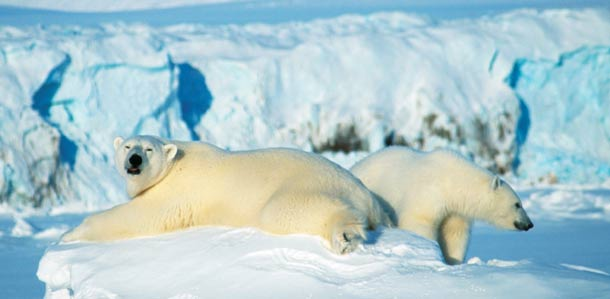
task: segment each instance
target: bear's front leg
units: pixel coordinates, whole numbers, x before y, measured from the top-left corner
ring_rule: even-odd
[[[100,234],[96,232],[96,228],[95,221],[92,220],[94,216],[90,216],[84,220],[81,224],[68,232],[64,234],[61,240],[62,242],[83,241],[95,241],[95,236]]]
[[[468,246],[472,221],[467,218],[456,215],[450,215],[443,220],[439,229],[438,242],[442,253],[446,263],[450,265],[455,265],[463,263]]]
[[[134,217],[133,213],[129,213],[128,204],[124,204],[103,212],[88,217],[77,227],[65,234],[62,238],[62,242],[81,241],[108,241],[128,238],[133,236],[138,235],[139,226],[135,226],[132,220]]]

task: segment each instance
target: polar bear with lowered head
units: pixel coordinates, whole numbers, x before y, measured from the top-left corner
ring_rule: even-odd
[[[469,241],[472,220],[482,220],[504,229],[528,231],[533,225],[522,206],[521,201],[512,188],[497,176],[469,161],[455,152],[447,150],[438,150],[427,153],[415,151],[404,147],[390,147],[367,157],[352,167],[351,171],[374,193],[380,197],[384,207],[400,228],[414,232],[424,237],[438,242],[445,260],[449,264],[458,264],[463,262]]]
[[[352,251],[366,239],[366,229],[372,229],[381,224],[388,225],[390,221],[370,192],[348,171],[318,155],[290,149],[271,149],[237,152],[229,152],[206,143],[170,141],[150,136],[138,136],[125,140],[119,137],[114,142],[116,168],[126,180],[128,193],[132,200],[126,203],[85,219],[82,224],[64,236],[63,240],[104,241],[159,234],[198,225],[251,226],[276,234],[307,233],[323,237],[335,253],[346,253]]]

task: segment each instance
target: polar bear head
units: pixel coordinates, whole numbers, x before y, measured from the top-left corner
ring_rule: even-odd
[[[530,229],[534,226],[523,207],[520,198],[512,188],[505,182],[497,176],[492,175],[490,179],[486,196],[489,209],[487,220],[493,224],[502,228],[516,230],[526,231]]]
[[[120,137],[115,138],[114,142],[115,154],[115,164],[119,173],[127,180],[127,190],[130,197],[134,197],[161,181],[167,174],[173,163],[178,151],[176,144],[167,143],[163,140],[159,138],[151,136],[135,136],[125,140]]]

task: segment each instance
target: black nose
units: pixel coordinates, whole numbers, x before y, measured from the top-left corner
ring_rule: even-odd
[[[517,230],[527,231],[535,226],[533,224],[531,221],[529,221],[527,223],[515,221],[514,224],[515,228],[519,229]]]
[[[142,159],[138,154],[134,154],[129,158],[129,162],[133,165],[131,166],[137,167],[141,165],[142,163]]]

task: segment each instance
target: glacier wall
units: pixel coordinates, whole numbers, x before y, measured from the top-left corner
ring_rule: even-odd
[[[450,146],[472,157],[478,163],[493,170],[530,181],[554,173],[563,182],[600,182],[607,179],[608,131],[608,49],[610,45],[610,12],[603,10],[556,10],[539,12],[526,10],[476,19],[440,21],[397,12],[270,25],[261,24],[212,26],[186,24],[160,28],[137,24],[111,24],[94,27],[62,26],[16,28],[0,26],[0,200],[14,206],[25,205],[44,207],[77,203],[83,208],[93,210],[127,200],[123,184],[112,164],[112,139],[118,135],[151,134],[185,140],[205,140],[233,150],[286,145],[319,152],[338,151],[373,151],[391,144],[404,144],[425,150]]]
[[[582,48],[561,55],[556,59],[544,59],[538,60],[520,59],[515,62],[514,68],[508,78],[508,82],[527,109],[529,115],[527,127],[522,128],[524,142],[517,167],[519,174],[525,177],[541,177],[551,172],[560,181],[571,181],[579,183],[586,183],[610,177],[610,46],[596,46]]]

